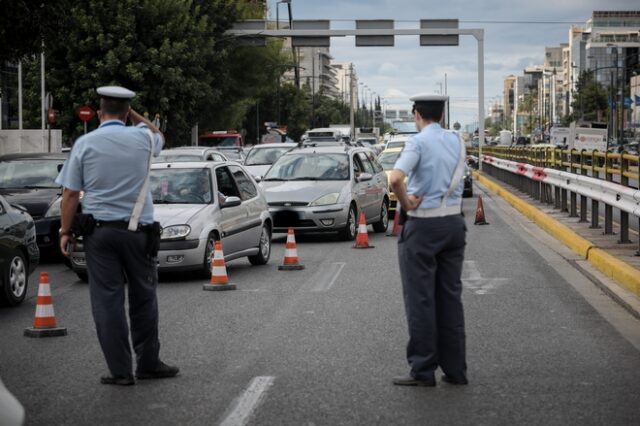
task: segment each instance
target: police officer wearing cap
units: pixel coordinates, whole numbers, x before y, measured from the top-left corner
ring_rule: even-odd
[[[464,256],[466,228],[461,209],[466,152],[464,144],[456,134],[442,128],[440,124],[447,96],[418,95],[412,97],[414,117],[419,133],[409,138],[390,176],[391,186],[407,218],[398,240],[398,251],[404,300],[409,332],[407,355],[410,371],[408,375],[394,378],[393,384],[409,386],[436,386],[435,371],[439,366],[444,373],[442,380],[452,384],[467,384],[465,352],[465,333],[463,309],[461,298],[462,286],[461,276]]]
[[[148,190],[142,191],[148,173],[151,154],[158,156],[164,142],[163,135],[154,125],[130,107],[130,102],[136,93],[121,87],[108,86],[97,88],[101,99],[98,114],[101,123],[99,128],[79,138],[75,143],[69,157],[56,181],[64,187],[61,218],[60,243],[62,252],[68,256],[73,238],[72,225],[83,217],[81,227],[86,254],[92,310],[98,337],[110,374],[101,378],[102,384],[135,385],[127,319],[125,312],[125,276],[128,283],[129,312],[131,339],[136,356],[136,378],[149,379],[177,376],[179,369],[162,362],[159,358],[157,283],[157,263],[150,245],[160,239],[150,230],[154,228],[152,197]],[[81,216],[76,215],[81,191],[83,195]],[[125,126],[130,119],[134,126]],[[136,203],[138,213],[133,214]]]

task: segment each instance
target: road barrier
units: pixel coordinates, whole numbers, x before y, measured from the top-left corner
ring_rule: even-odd
[[[364,249],[373,248],[375,247],[369,244],[367,226],[365,217],[364,212],[360,212],[359,219],[358,233],[357,234],[356,242],[353,248],[358,249]]]
[[[49,280],[49,276],[47,272],[41,272],[36,303],[36,309],[33,326],[24,330],[24,335],[28,337],[48,337],[63,336],[67,335],[67,329],[63,327],[58,327],[54,311],[52,295]]]
[[[236,290],[236,285],[229,283],[224,257],[222,245],[221,241],[217,240],[216,239],[214,247],[214,254],[211,261],[212,262],[211,273],[211,280],[209,284],[203,284],[203,290],[210,291],[217,291]]]
[[[588,222],[588,201],[591,200],[591,228],[600,228],[600,203],[604,204],[605,212],[604,235],[613,235],[613,208],[620,210],[620,234],[619,243],[630,243],[629,236],[629,215],[640,216],[640,190],[629,186],[627,181],[622,184],[582,174],[574,173],[547,167],[542,167],[484,154],[481,160],[486,168],[486,172],[490,175],[512,185],[536,199],[544,203],[553,204],[555,208],[568,212],[570,217],[579,217],[581,222]],[[580,196],[580,202],[578,206],[577,196]]]
[[[284,259],[282,264],[278,266],[278,270],[301,270],[306,267],[302,264],[301,264],[298,256],[294,230],[293,228],[288,228],[287,238],[285,248],[285,252]]]

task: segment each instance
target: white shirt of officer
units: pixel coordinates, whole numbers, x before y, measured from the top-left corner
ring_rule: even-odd
[[[121,120],[110,120],[102,123],[99,128],[79,138],[75,143],[68,159],[56,180],[58,184],[75,191],[84,191],[82,207],[84,213],[92,214],[96,220],[109,221],[128,221],[146,176],[152,147],[150,134],[153,135],[153,155],[157,156],[161,151],[164,141],[161,134],[151,133],[142,122],[137,126],[127,126]],[[153,224],[153,205],[150,191],[146,197],[139,221],[142,224]]]
[[[418,208],[425,209],[435,209],[441,206],[443,196],[447,193],[461,154],[461,141],[458,135],[441,127],[439,123],[431,123],[423,128],[420,132],[410,137],[407,141],[403,150],[393,168],[402,171],[407,177],[407,194],[423,198]],[[461,205],[464,186],[464,179],[457,186],[446,200],[446,207]]]

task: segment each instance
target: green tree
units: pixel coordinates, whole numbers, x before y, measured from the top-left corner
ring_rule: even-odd
[[[571,120],[582,119],[589,121],[599,121],[606,112],[608,108],[607,101],[608,97],[607,90],[604,86],[595,80],[593,71],[589,70],[581,73],[576,84],[576,89],[573,95],[572,107],[574,112]]]
[[[224,86],[228,81],[226,63],[231,40],[223,35],[237,16],[237,3],[223,0],[200,1],[186,0],[123,0],[116,2],[105,0],[87,0],[72,4],[61,22],[62,31],[46,40],[47,86],[55,101],[54,107],[60,111],[58,124],[66,138],[73,139],[81,133],[82,124],[75,116],[76,109],[83,104],[98,107],[98,98],[95,92],[96,86],[116,84],[125,86],[137,92],[133,107],[143,112],[158,113],[166,123],[165,135],[169,144],[183,144],[189,140],[190,129],[196,122],[210,119],[221,103],[221,95]],[[27,62],[29,93],[25,93],[25,118],[31,122],[39,122],[39,85],[35,83],[39,70],[38,58]]]

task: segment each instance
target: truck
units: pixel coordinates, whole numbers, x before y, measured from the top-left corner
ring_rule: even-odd
[[[511,131],[507,130],[503,130],[499,132],[499,135],[498,144],[502,146],[509,146],[512,144],[513,140],[513,135]]]

